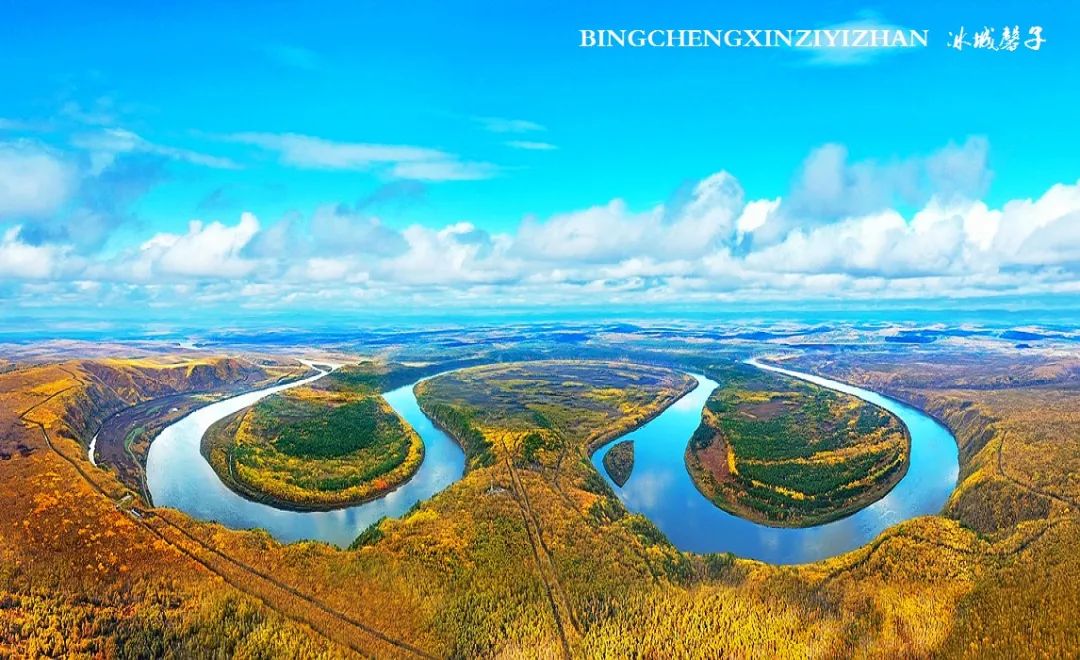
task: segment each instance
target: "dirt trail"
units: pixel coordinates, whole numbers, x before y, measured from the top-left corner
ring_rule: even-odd
[[[514,499],[520,507],[537,568],[545,584],[545,588],[551,607],[565,657],[571,657],[571,644],[576,644],[581,635],[575,616],[560,582],[548,549],[543,540],[539,520],[532,508],[527,491],[511,460],[506,457],[505,462],[510,474]]]

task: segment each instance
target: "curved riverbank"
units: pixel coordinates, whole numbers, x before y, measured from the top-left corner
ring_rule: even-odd
[[[724,552],[778,564],[803,563],[835,556],[867,544],[887,528],[909,518],[938,512],[954,489],[958,472],[958,455],[954,437],[941,424],[920,411],[879,394],[812,375],[758,363],[754,364],[862,398],[895,414],[910,432],[911,450],[908,472],[884,498],[840,520],[805,528],[780,528],[754,523],[721,510],[698,491],[685,468],[685,445],[700,422],[703,406],[717,384],[702,375],[691,375],[698,384],[646,423],[603,444],[590,456],[593,464],[628,509],[648,516],[680,550],[703,553]],[[418,432],[425,445],[426,457],[415,475],[396,490],[364,504],[331,511],[290,511],[246,499],[225,486],[199,452],[201,438],[211,424],[281,389],[305,383],[301,381],[227,399],[198,410],[165,429],[151,447],[146,473],[155,505],[176,507],[200,519],[213,520],[234,528],[263,528],[281,541],[316,539],[347,547],[362,529],[381,518],[401,516],[418,501],[427,499],[461,478],[465,470],[465,455],[456,441],[437,427],[420,408],[411,384],[383,394],[390,406]],[[612,444],[628,440],[635,442],[635,467],[622,488],[613,482],[601,462]]]
[[[763,525],[793,528],[816,526],[844,518],[884,497],[908,473],[911,435],[901,421],[886,410],[857,397],[757,367],[740,365],[725,372],[720,384],[710,396],[702,412],[701,423],[686,446],[683,459],[695,485],[706,498],[725,511]]]
[[[199,409],[163,430],[151,446],[147,464],[147,482],[155,505],[177,508],[197,518],[215,521],[236,529],[262,528],[284,543],[312,538],[347,548],[361,531],[381,518],[401,516],[417,502],[427,499],[459,479],[464,471],[464,454],[453,440],[436,428],[420,410],[412,393],[414,383],[383,393],[383,399],[424,439],[425,457],[416,473],[397,488],[365,503],[326,511],[295,511],[247,499],[227,487],[200,453],[201,439],[208,428],[215,422],[252,405],[261,399],[283,389],[309,383],[325,374],[320,374],[310,379],[240,395]]]
[[[410,479],[423,463],[424,445],[418,434],[402,421],[378,393],[341,387],[335,380],[341,369],[320,383],[276,394],[214,423],[203,436],[200,451],[223,482],[240,495],[281,508],[302,511],[325,511],[357,505],[382,497]]]

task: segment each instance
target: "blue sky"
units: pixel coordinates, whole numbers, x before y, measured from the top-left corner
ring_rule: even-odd
[[[1080,253],[1076,66],[1080,11],[1063,3],[913,2],[902,7],[859,3],[466,3],[456,2],[364,3],[98,3],[0,2],[0,89],[0,297],[16,308],[99,308],[128,304],[229,308],[545,304],[722,304],[748,300],[1073,297]],[[928,28],[928,49],[861,53],[838,59],[789,50],[580,49],[578,28],[821,28],[840,25]],[[1007,25],[1042,26],[1047,41],[1038,52],[952,51],[947,33]]]

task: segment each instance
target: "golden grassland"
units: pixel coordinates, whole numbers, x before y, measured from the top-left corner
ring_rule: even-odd
[[[166,510],[141,520],[114,503],[124,490],[109,473],[84,463],[71,420],[88,379],[45,366],[0,375],[0,410],[5,446],[20,442],[33,451],[0,462],[0,654],[157,655],[183,657],[210,655],[335,657],[357,653],[388,657],[559,657],[774,657],[1065,656],[1080,648],[1080,563],[1076,473],[1080,427],[1080,389],[1070,373],[1044,364],[1049,380],[1000,382],[994,365],[948,359],[956,378],[924,379],[925,368],[867,355],[820,367],[827,373],[874,387],[881,373],[913,385],[883,388],[934,413],[953,428],[961,447],[961,483],[942,515],[919,518],[891,528],[865,548],[814,565],[778,567],[721,555],[698,556],[677,551],[645,519],[626,513],[586,460],[590,439],[606,431],[572,420],[554,424],[566,443],[560,452],[539,448],[531,461],[525,458],[527,428],[484,420],[494,459],[400,519],[380,523],[381,539],[352,551],[312,542],[282,545],[261,532],[237,532]],[[616,426],[652,412],[646,408],[604,420]],[[49,450],[39,420],[58,452]],[[18,414],[37,404],[23,421]]]
[[[252,499],[299,509],[325,509],[360,503],[384,494],[412,477],[422,462],[425,448],[418,434],[400,419],[376,390],[353,385],[355,368],[346,367],[312,384],[279,392],[213,425],[202,440],[202,452],[222,480],[234,490]]]
[[[687,468],[697,488],[720,508],[757,522],[777,526],[811,526],[834,520],[854,512],[883,497],[906,473],[911,442],[897,417],[858,398],[803,381],[737,363],[715,375],[721,383],[706,402],[701,424],[688,443],[685,454]]]

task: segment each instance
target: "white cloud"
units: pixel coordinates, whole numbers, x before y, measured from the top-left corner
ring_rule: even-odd
[[[58,272],[61,261],[67,252],[65,248],[52,245],[28,245],[21,240],[19,225],[7,229],[0,240],[0,277],[7,277],[15,279],[42,279],[51,277]]]
[[[871,159],[853,161],[849,159],[847,148],[838,144],[826,144],[813,150],[802,163],[789,193],[770,214],[771,221],[753,232],[754,243],[759,247],[781,240],[793,228],[822,224],[875,213],[903,206],[927,205],[933,200],[950,204],[964,203],[977,198],[983,193],[992,175],[988,166],[988,145],[986,139],[976,136],[959,145],[952,143],[925,156],[880,161]]]
[[[341,142],[337,142],[316,137],[291,133],[278,134],[266,133],[239,133],[228,137],[233,141],[248,144],[279,153],[281,160],[284,164],[305,168],[322,169],[368,169],[371,165],[415,161],[440,161],[449,158],[449,154],[438,150],[412,146]]]
[[[306,261],[304,265],[303,278],[314,281],[345,281],[353,266],[348,260],[328,258],[313,258]]]
[[[730,245],[735,237],[737,220],[744,207],[744,193],[738,181],[726,171],[721,171],[702,180],[695,186],[689,199],[683,206],[677,208],[656,231],[657,235],[652,242],[661,248],[655,252],[663,256],[698,256],[709,252],[719,245]]]
[[[933,222],[909,222],[894,210],[815,227],[808,230],[796,229],[784,241],[748,255],[745,264],[754,270],[811,274],[844,274],[898,277],[956,272],[970,265],[964,251],[968,248],[961,216],[938,215]]]
[[[341,206],[329,205],[319,207],[312,216],[309,227],[309,235],[312,243],[311,250],[324,254],[357,254],[387,256],[392,256],[402,253],[407,247],[406,242],[399,232],[384,225],[378,218],[366,216]],[[299,246],[295,240],[290,244],[290,249],[295,249]]]
[[[735,222],[743,206],[743,192],[737,181],[727,172],[719,172],[700,181],[685,201],[670,208],[658,206],[643,212],[630,212],[624,200],[616,199],[605,205],[571,213],[557,215],[544,222],[528,217],[521,225],[516,248],[519,252],[543,260],[575,260],[591,263],[618,260],[637,255],[646,255],[660,259],[694,257],[707,253],[717,245],[729,243],[734,237]]]
[[[487,179],[498,174],[498,168],[491,164],[462,161],[455,155],[441,150],[408,145],[393,145],[334,141],[312,136],[290,133],[279,134],[267,133],[239,133],[226,137],[231,141],[247,144],[278,153],[280,160],[283,164],[307,169],[348,170],[369,170],[378,168],[393,178],[421,181],[446,181]]]
[[[117,155],[127,153],[148,153],[201,166],[220,169],[237,169],[238,165],[229,159],[184,149],[155,144],[128,130],[116,128],[108,128],[96,133],[78,135],[72,141],[74,146],[89,151],[91,155],[91,173],[96,175],[108,168],[115,160]]]
[[[556,145],[546,142],[535,141],[515,140],[505,142],[507,146],[517,149],[539,151],[548,151],[557,149]]]
[[[740,236],[753,232],[765,224],[769,217],[780,205],[780,198],[776,198],[772,200],[755,200],[747,203],[736,222],[736,227],[737,231]]]
[[[546,130],[544,126],[532,121],[521,119],[516,119],[497,117],[476,117],[475,120],[479,123],[487,130],[494,133],[524,133],[542,131]]]
[[[641,250],[648,234],[659,225],[661,208],[639,213],[630,212],[623,200],[615,199],[605,205],[555,216],[543,222],[533,218],[526,218],[519,229],[515,249],[519,254],[541,261],[575,261],[593,263],[622,259]]]
[[[989,153],[989,144],[987,138],[980,136],[971,136],[961,145],[950,143],[925,159],[926,173],[935,195],[948,198],[955,197],[970,199],[983,194],[988,186],[991,175],[988,165]]]
[[[1076,253],[1076,242],[1072,239],[1076,233],[1076,226],[1080,219],[1080,180],[1071,185],[1059,184],[1052,187],[1037,200],[1012,200],[1003,207],[997,220],[999,227],[993,242],[994,248],[1006,263],[1038,265],[1044,259],[1054,263],[1067,261],[1067,255]]]
[[[520,273],[516,260],[506,253],[510,240],[507,236],[492,236],[468,222],[460,222],[436,231],[416,224],[403,232],[409,248],[403,255],[385,261],[379,271],[380,275],[398,283],[429,285],[433,284],[442,285],[489,282],[515,279]]]
[[[230,227],[219,222],[205,224],[200,221],[191,221],[186,234],[159,233],[142,244],[134,264],[134,274],[144,279],[157,275],[172,275],[231,279],[250,275],[257,263],[242,256],[242,250],[259,231],[259,224],[255,216],[249,213],[243,213],[238,224]]]
[[[810,55],[809,64],[821,66],[854,66],[868,64],[883,56],[909,52],[902,48],[843,46],[838,44],[829,47],[824,46],[810,49],[799,49],[800,52],[805,52]],[[891,36],[900,30],[907,37],[909,28],[885,22],[872,12],[862,12],[858,17],[852,20],[826,26],[821,30],[887,30]]]
[[[192,222],[186,233],[159,233],[133,251],[79,268],[60,247],[53,252],[18,232],[5,234],[1,255],[21,270],[4,263],[6,277],[56,277],[59,272],[79,281],[111,281],[111,287],[129,286],[168,305],[168,296],[155,287],[193,280],[191,294],[199,299],[269,306],[284,304],[366,304],[380,300],[421,305],[446,304],[692,303],[699,301],[795,301],[807,298],[867,299],[1080,293],[1080,181],[1056,185],[1037,198],[1014,200],[995,208],[973,198],[970,191],[982,187],[988,174],[984,144],[970,140],[923,157],[891,162],[848,161],[845,149],[834,145],[814,151],[785,197],[748,200],[736,178],[723,170],[685,188],[669,202],[636,209],[621,199],[544,218],[526,217],[513,233],[492,234],[466,221],[435,228],[416,224],[401,231],[349,206],[319,206],[308,218],[296,213],[262,229],[254,216],[245,213],[237,224]],[[902,206],[891,203],[897,197],[914,200]],[[86,288],[85,296],[109,294]]]
[[[871,161],[849,162],[846,146],[835,144],[826,144],[812,151],[803,163],[789,198],[790,211],[801,216],[824,220],[876,211],[887,207],[897,199],[913,200],[919,187],[919,174],[916,163],[909,161],[882,163]]]
[[[75,170],[50,150],[31,142],[30,141],[0,142],[0,219],[6,217],[43,216],[54,212],[65,203],[77,185]]]
[[[491,178],[497,174],[499,168],[487,163],[460,162],[453,160],[441,160],[443,161],[405,162],[398,163],[392,168],[391,173],[395,178],[423,181],[447,181],[480,180]]]

